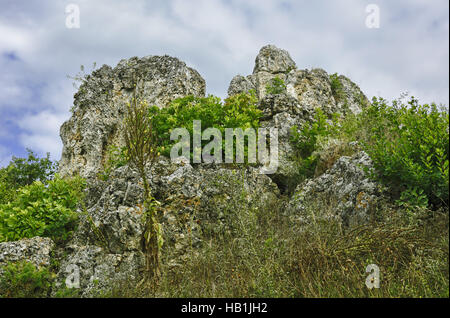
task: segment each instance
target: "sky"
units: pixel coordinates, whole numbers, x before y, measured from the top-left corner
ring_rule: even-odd
[[[252,73],[255,58],[262,46],[272,44],[288,51],[299,69],[323,68],[330,74],[335,73],[344,74],[357,84],[368,97],[381,96],[391,101],[404,93],[414,96],[422,103],[449,104],[449,0],[369,0],[272,1],[268,0],[126,0],[0,0],[0,166],[7,166],[12,156],[24,157],[28,147],[42,156],[49,151],[53,160],[60,160],[62,148],[59,132],[60,125],[69,118],[75,90],[71,76],[75,76],[83,64],[87,73],[91,72],[94,61],[98,67],[106,63],[114,67],[123,58],[168,54],[178,58],[198,71],[206,81],[207,93],[225,97],[230,80],[237,74],[247,75]],[[74,19],[75,12],[72,5],[79,9],[79,26]],[[377,10],[368,9],[369,4],[375,5]]]

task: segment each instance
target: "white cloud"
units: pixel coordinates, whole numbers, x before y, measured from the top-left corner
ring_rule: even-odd
[[[30,148],[42,154],[50,152],[52,159],[59,160],[61,155],[62,145],[59,135],[59,130],[66,117],[65,115],[60,115],[52,113],[48,111],[44,111],[34,115],[27,115],[17,123],[23,132],[20,134],[19,139],[22,145],[27,148]]]
[[[33,45],[33,41],[31,35],[28,30],[24,30],[16,26],[6,25],[0,22],[0,34],[2,35],[0,38],[0,52],[9,51],[13,51],[28,52]]]

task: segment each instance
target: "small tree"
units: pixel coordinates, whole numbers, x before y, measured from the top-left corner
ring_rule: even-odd
[[[45,183],[52,179],[58,168],[58,164],[51,161],[49,152],[47,153],[45,158],[40,158],[31,150],[27,148],[28,158],[18,158],[13,156],[11,161],[6,168],[2,168],[0,174],[4,175],[6,180],[13,188],[17,188],[32,184],[33,182],[38,180]]]
[[[147,272],[152,277],[157,277],[159,274],[159,253],[162,243],[161,228],[156,218],[157,205],[160,203],[152,197],[146,173],[146,166],[154,162],[157,155],[157,137],[150,118],[146,101],[137,98],[136,84],[131,101],[128,105],[128,112],[125,121],[124,129],[126,147],[129,161],[136,167],[143,181],[144,193],[144,220],[145,228],[143,240],[146,257]]]

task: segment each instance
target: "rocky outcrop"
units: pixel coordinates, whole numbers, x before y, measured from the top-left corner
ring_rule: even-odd
[[[321,175],[315,178],[306,180],[297,187],[287,206],[286,213],[301,224],[308,223],[315,219],[337,218],[346,226],[353,226],[362,224],[366,222],[372,217],[379,200],[381,192],[380,186],[369,178],[367,172],[373,169],[371,160],[365,152],[361,151],[351,157],[345,156],[340,157],[331,168]],[[328,206],[323,205],[324,201],[328,203]]]
[[[246,76],[237,75],[232,79],[227,93],[231,95],[254,90],[260,102],[260,107],[264,114],[261,124],[262,127],[274,127],[278,129],[279,135],[279,167],[277,172],[271,175],[272,179],[285,191],[289,192],[293,190],[297,177],[298,167],[295,160],[290,139],[290,131],[293,126],[302,127],[305,122],[311,122],[316,108],[321,108],[329,117],[334,113],[348,114],[347,113],[359,113],[363,107],[369,102],[357,85],[344,76],[338,77],[340,91],[338,95],[333,91],[330,77],[323,69],[299,70],[287,51],[278,48],[272,45],[262,47],[256,59],[253,74]],[[281,79],[284,83],[286,89],[276,94],[267,94],[267,87],[272,85],[275,78]]]
[[[233,78],[228,89],[228,95],[255,90],[263,115],[260,126],[278,129],[279,143],[279,161],[277,173],[269,175],[261,174],[259,167],[200,164],[192,165],[186,161],[172,162],[169,158],[159,157],[147,170],[147,176],[153,195],[161,204],[157,212],[164,241],[161,260],[170,267],[181,266],[195,249],[219,233],[236,231],[236,223],[243,218],[256,217],[254,211],[264,211],[275,206],[286,206],[284,214],[296,224],[310,224],[315,205],[328,201],[330,205],[328,211],[321,206],[322,218],[330,217],[337,218],[345,225],[351,226],[368,220],[377,202],[378,186],[367,177],[364,169],[371,169],[371,159],[362,151],[351,157],[341,155],[344,148],[338,141],[321,155],[316,177],[297,184],[298,167],[290,139],[290,131],[293,126],[300,127],[313,120],[314,110],[319,107],[328,115],[338,111],[343,114],[360,112],[367,100],[356,85],[344,76],[338,77],[340,91],[337,95],[329,75],[322,69],[299,70],[287,51],[269,45],[262,48],[256,58],[253,74],[245,77],[239,75]],[[73,115],[60,129],[64,147],[59,169],[63,176],[78,174],[88,179],[85,202],[78,212],[79,224],[71,239],[55,253],[59,266],[54,293],[63,286],[75,267],[78,271],[80,295],[84,297],[97,296],[124,282],[133,285],[139,284],[144,275],[145,259],[143,248],[143,190],[142,181],[137,172],[127,165],[114,169],[104,178],[96,178],[107,158],[109,145],[122,146],[123,142],[121,126],[135,86],[148,104],[164,107],[173,99],[187,95],[205,96],[205,82],[197,72],[175,58],[164,56],[124,59],[114,68],[105,65],[88,76],[75,95]],[[0,244],[0,264],[25,259],[39,266],[48,266],[55,245],[50,239],[35,238]],[[284,84],[279,91],[266,91],[277,76]]]
[[[260,208],[277,200],[279,193],[277,187],[267,175],[259,174],[257,168],[227,169],[216,167],[194,167],[186,162],[174,163],[162,156],[152,167],[148,167],[148,178],[154,195],[161,203],[158,215],[162,225],[164,242],[162,255],[165,263],[171,266],[178,266],[187,260],[188,251],[200,246],[207,237],[222,231],[233,231],[233,223],[237,213],[245,213],[245,206]],[[80,211],[80,221],[73,238],[67,243],[58,276],[59,287],[64,283],[70,269],[74,264],[79,268],[81,297],[94,297],[101,291],[107,292],[110,288],[124,282],[136,284],[142,279],[145,261],[141,243],[144,231],[142,218],[143,186],[138,174],[127,166],[113,170],[107,181],[92,179],[86,192],[87,208],[85,212]]]
[[[114,68],[105,65],[86,77],[79,90],[74,97],[73,116],[62,125],[60,133],[63,144],[63,150],[60,165],[60,173],[64,176],[78,174],[84,177],[94,177],[101,169],[102,165],[106,162],[109,145],[123,145],[123,137],[121,127],[135,84],[141,98],[147,101],[148,105],[156,105],[164,108],[171,100],[188,95],[205,96],[205,81],[194,69],[187,67],[185,63],[175,58],[167,56],[148,56],[140,59],[136,57],[120,61],[118,65]]]
[[[262,48],[256,58],[253,74],[247,76],[237,75],[231,81],[228,91],[228,95],[232,95],[253,90],[254,90],[261,101],[267,94],[266,89],[267,85],[271,86],[271,82],[276,76],[285,83],[286,89],[286,94],[296,99],[299,105],[302,110],[313,110],[319,106],[324,112],[330,115],[335,112],[348,113],[348,112],[357,113],[369,102],[358,86],[343,75],[338,76],[339,85],[343,92],[338,96],[333,92],[332,85],[329,74],[322,69],[318,68],[310,70],[303,70],[297,69],[295,62],[292,60],[288,52],[271,45],[267,45]]]
[[[277,77],[286,82],[287,74],[296,68],[296,64],[291,58],[288,52],[271,45],[267,45],[262,48],[255,60],[255,65],[253,70],[253,74],[246,77],[239,75],[235,76],[231,81],[228,91],[229,96],[243,92],[249,92],[251,89],[255,91],[259,99],[262,99],[266,94],[266,85],[270,83],[271,80]]]

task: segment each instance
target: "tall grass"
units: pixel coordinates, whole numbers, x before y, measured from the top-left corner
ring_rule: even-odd
[[[200,249],[190,248],[185,262],[175,268],[163,263],[161,279],[152,286],[138,289],[119,287],[106,296],[121,297],[322,297],[449,297],[448,234],[448,212],[421,213],[428,218],[418,218],[413,222],[398,210],[386,207],[377,212],[381,217],[368,224],[350,229],[344,227],[336,220],[322,217],[334,206],[326,202],[310,207],[308,212],[314,222],[300,226],[282,214],[282,202],[276,202],[260,210],[247,207],[235,211],[233,223],[237,227],[233,233],[225,231],[207,238]],[[375,263],[380,269],[380,288],[371,290],[366,287],[366,266]]]

